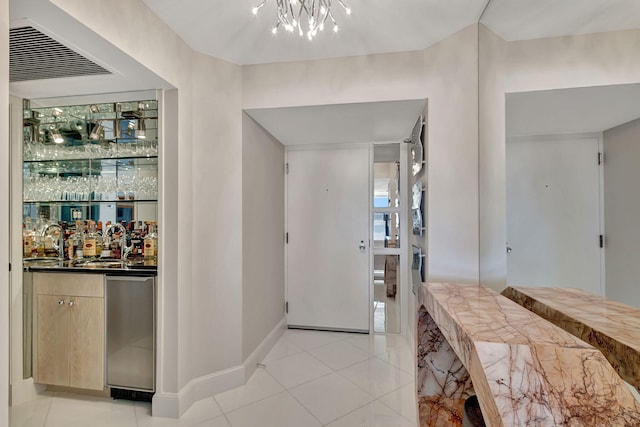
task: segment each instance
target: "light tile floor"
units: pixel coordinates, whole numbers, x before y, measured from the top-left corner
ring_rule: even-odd
[[[36,400],[11,408],[11,427],[100,427],[104,426],[135,427],[314,427],[318,426],[339,427],[417,427],[415,395],[414,356],[405,339],[397,335],[364,335],[311,331],[287,330],[264,360],[265,368],[258,368],[246,385],[197,402],[178,420],[150,416],[151,404],[50,392]]]

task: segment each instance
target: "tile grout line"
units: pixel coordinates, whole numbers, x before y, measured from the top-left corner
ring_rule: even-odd
[[[47,423],[51,408],[51,406],[53,402],[54,397],[53,395],[50,399],[49,403],[47,406],[47,411],[43,425],[43,427],[47,427]]]

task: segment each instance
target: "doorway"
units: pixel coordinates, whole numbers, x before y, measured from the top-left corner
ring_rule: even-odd
[[[287,151],[286,199],[287,213],[286,241],[287,319],[289,327],[340,331],[369,332],[369,239],[369,178],[370,161],[368,144],[353,144],[344,146],[332,145],[316,148],[291,149]]]
[[[404,248],[401,241],[401,230],[404,226],[402,215],[404,204],[401,200],[400,178],[406,166],[401,163],[401,147],[399,143],[373,144],[373,167],[372,228],[372,246],[373,332],[378,333],[400,333],[401,315],[401,294],[400,290],[401,269],[401,252]]]

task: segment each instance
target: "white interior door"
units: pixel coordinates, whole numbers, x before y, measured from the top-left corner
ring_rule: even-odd
[[[349,147],[296,150],[288,151],[289,172],[287,176],[287,280],[288,326],[340,330],[369,331],[369,216],[369,146],[363,145]]]
[[[506,149],[507,177],[507,243],[511,250],[508,256],[508,285],[562,287],[577,287],[601,295],[601,251],[598,240],[600,232],[600,174],[597,159],[599,142],[597,137],[542,137],[508,141]]]

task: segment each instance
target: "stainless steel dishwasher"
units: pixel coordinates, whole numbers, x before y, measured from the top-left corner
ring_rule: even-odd
[[[107,384],[111,389],[111,397],[138,400],[150,400],[155,390],[155,280],[155,276],[138,276],[106,275],[106,374]]]

